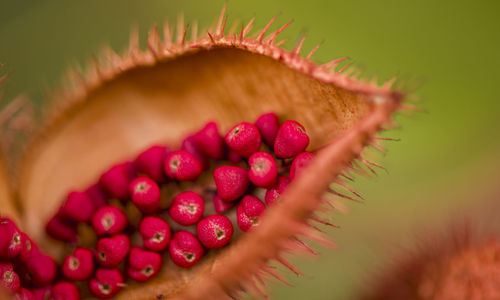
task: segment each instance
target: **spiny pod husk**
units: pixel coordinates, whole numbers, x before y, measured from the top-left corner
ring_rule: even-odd
[[[335,71],[337,60],[322,66],[309,61],[316,48],[304,59],[301,55],[301,43],[292,52],[279,47],[277,36],[287,26],[267,35],[271,22],[253,38],[249,36],[253,20],[238,33],[225,31],[226,19],[223,11],[216,28],[210,29],[201,37],[193,36],[187,41],[184,25],[179,23],[176,42],[171,40],[172,33],[168,25],[164,29],[165,39],[161,39],[156,28],[151,31],[148,40],[148,50],[140,51],[136,35],[132,38],[130,50],[121,57],[108,49],[102,60],[96,60],[85,76],[77,75],[67,84],[68,88],[54,96],[54,105],[37,132],[25,146],[26,151],[16,168],[18,181],[14,183],[23,211],[23,229],[56,257],[62,256],[61,247],[54,247],[43,231],[43,225],[55,212],[70,189],[83,189],[95,183],[97,177],[119,161],[132,161],[141,152],[158,143],[179,149],[184,138],[211,120],[217,120],[220,132],[226,132],[239,122],[254,123],[261,114],[273,112],[282,120],[296,120],[308,131],[307,151],[317,151],[314,158],[292,182],[280,198],[280,204],[267,209],[259,220],[259,225],[226,248],[211,251],[194,267],[184,270],[167,260],[161,271],[149,283],[129,283],[115,299],[158,299],[176,296],[183,299],[218,299],[244,291],[261,292],[262,279],[269,275],[282,278],[269,269],[268,263],[276,259],[297,273],[281,256],[292,248],[285,246],[296,241],[298,234],[331,245],[307,224],[324,200],[323,195],[338,176],[352,169],[353,161],[359,158],[365,146],[376,145],[376,133],[391,122],[391,115],[400,109],[404,93],[391,89],[392,82],[380,86]],[[129,196],[122,187],[115,196],[122,199]],[[98,289],[98,281],[94,281],[94,288]],[[195,180],[196,175],[186,179]]]

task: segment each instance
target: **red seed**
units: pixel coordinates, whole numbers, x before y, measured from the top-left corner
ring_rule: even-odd
[[[106,192],[102,186],[98,183],[96,183],[85,190],[85,192],[90,199],[92,200],[95,210],[96,210],[108,204],[108,196]]]
[[[18,275],[14,270],[12,264],[5,262],[0,262],[0,287],[5,289],[13,293],[17,293],[20,289],[20,280]]]
[[[187,152],[182,150],[170,152],[167,156],[164,165],[165,172],[170,178],[175,179],[180,181],[184,181],[195,180],[201,175],[202,171],[202,165],[194,156]]]
[[[206,248],[219,248],[224,246],[228,244],[231,240],[233,233],[233,227],[231,222],[228,217],[221,215],[211,215],[206,217],[199,222],[196,227],[197,234],[200,241]]]
[[[101,238],[97,243],[95,256],[97,261],[104,267],[115,267],[119,265],[126,257],[130,250],[130,240],[128,236],[124,234],[119,234],[109,238]]]
[[[97,210],[92,219],[92,225],[95,232],[98,236],[107,235],[112,235],[117,234],[123,231],[127,224],[127,218],[122,210],[114,206],[105,206]]]
[[[135,168],[131,162],[127,162],[119,164],[113,166],[100,177],[100,183],[109,194],[111,196],[118,199],[123,200],[128,199],[130,195],[129,191],[129,187],[130,183],[136,175],[136,171]]]
[[[105,269],[101,268],[96,271],[94,278],[89,281],[89,288],[93,295],[100,299],[108,299],[114,297],[122,288],[124,284],[123,277],[121,273],[118,269]]]
[[[52,297],[56,300],[79,300],[80,298],[80,294],[78,288],[74,283],[68,282],[63,281],[56,284],[52,287]]]
[[[163,167],[163,163],[167,155],[171,151],[167,146],[156,145],[149,148],[140,154],[138,156],[135,161],[135,165],[140,173],[144,174],[158,182],[162,183],[166,181],[166,178]]]
[[[195,134],[185,138],[182,143],[181,150],[188,152],[190,154],[199,161],[201,165],[203,170],[207,168],[208,166],[208,161],[206,157],[204,155],[202,150],[198,148],[196,140],[196,134]]]
[[[259,225],[259,219],[260,215],[264,212],[266,208],[264,203],[256,197],[250,195],[246,195],[241,201],[238,205],[237,210],[237,223],[239,227],[242,231],[247,232],[253,227]]]
[[[76,281],[80,281],[87,280],[91,276],[94,269],[94,263],[92,251],[86,248],[79,247],[70,255],[66,256],[63,262],[61,267],[63,275],[70,280]]]
[[[130,187],[130,192],[134,205],[143,213],[152,213],[157,211],[160,207],[160,189],[157,183],[153,180],[147,177],[138,177],[131,182]]]
[[[225,141],[228,146],[234,151],[238,154],[246,158],[247,158],[253,153],[260,149],[261,141],[261,137],[259,132],[256,126],[250,123],[246,122],[241,122],[229,130],[225,137]]]
[[[224,147],[224,140],[219,133],[218,127],[215,122],[209,122],[198,132],[194,136],[197,147],[203,154],[205,156],[212,159],[221,159],[223,155]]]
[[[236,164],[237,164],[244,160],[243,159],[241,156],[234,151],[229,148],[226,148],[226,159],[230,162]]]
[[[223,166],[216,168],[213,175],[214,177],[215,183],[217,190],[217,195],[223,200],[228,202],[233,201],[244,195],[248,187],[249,183],[248,176],[248,172],[244,169],[239,167],[231,166]]]
[[[37,300],[33,294],[28,290],[24,288],[21,288],[15,295],[13,299],[14,300]]]
[[[172,260],[176,265],[184,268],[188,268],[196,264],[202,257],[204,253],[203,247],[195,236],[189,232],[185,231],[178,231],[173,235],[171,243],[169,248],[170,256]]]
[[[255,185],[259,187],[265,188],[269,188],[273,186],[276,182],[277,177],[278,173],[278,167],[276,162],[273,157],[269,153],[265,152],[256,152],[250,156],[249,161],[250,170],[248,172],[248,176],[251,182]]]
[[[68,194],[66,202],[62,205],[62,214],[68,218],[77,222],[88,222],[91,218],[95,210],[93,202],[91,198],[84,192],[73,191]]]
[[[52,283],[56,275],[57,271],[57,265],[54,259],[38,250],[39,249],[33,249],[30,258],[27,260],[26,265],[28,273],[30,274],[33,282],[38,285],[46,285]]]
[[[26,262],[29,258],[33,249],[38,249],[38,248],[35,242],[32,241],[27,234],[23,233],[21,233],[21,234],[23,238],[23,243],[24,243],[22,251],[19,253],[18,257],[21,262]]]
[[[16,256],[23,250],[24,246],[24,242],[22,234],[17,227],[13,221],[7,218],[0,218],[0,259],[10,259]]]
[[[179,194],[174,197],[171,205],[169,210],[169,214],[172,219],[181,225],[186,226],[192,225],[199,221],[203,215],[204,211],[204,201],[202,197],[198,194],[194,192],[190,191],[186,191]]]
[[[275,140],[274,147],[274,151],[276,156],[280,158],[291,158],[302,152],[306,149],[309,144],[309,138],[304,127],[298,122],[289,120],[284,122],[279,129]]]
[[[54,239],[65,242],[70,243],[76,242],[78,238],[77,234],[76,224],[75,224],[64,219],[61,214],[57,214],[50,219],[46,226],[46,231],[48,235]]]
[[[171,230],[169,224],[165,221],[160,218],[152,216],[147,216],[140,221],[139,228],[139,232],[142,236],[144,247],[150,250],[155,251],[161,251],[165,250],[168,246],[170,241],[171,234]]]
[[[275,186],[270,189],[267,190],[265,196],[265,201],[268,206],[273,204],[273,203],[277,201],[280,196],[284,191],[290,182],[289,178],[285,176],[281,176],[280,178],[279,176],[278,182]]]
[[[32,289],[30,290],[36,300],[52,300],[52,286],[50,285],[49,285],[39,288]]]
[[[149,280],[155,276],[160,270],[162,265],[162,259],[161,255],[155,252],[144,250],[138,247],[133,247],[130,253],[129,260],[128,269],[128,273],[129,277],[136,281],[140,282],[144,282]]]
[[[267,145],[273,148],[275,139],[280,126],[278,118],[275,113],[267,113],[262,115],[256,120],[255,124]]]
[[[301,171],[301,169],[308,165],[310,161],[314,158],[314,155],[310,152],[302,152],[295,157],[290,168],[289,174],[290,180],[293,180]]]
[[[215,194],[213,197],[213,204],[215,211],[219,214],[220,214],[233,207],[234,205],[234,203],[223,201],[220,197]]]

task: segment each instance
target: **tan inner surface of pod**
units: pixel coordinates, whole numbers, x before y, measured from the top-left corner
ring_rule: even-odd
[[[7,175],[3,159],[4,158],[0,157],[0,217],[6,217],[10,218],[15,222],[18,227],[22,228],[20,222],[19,214],[15,206],[12,195],[9,179]]]
[[[86,99],[73,107],[36,142],[21,167],[19,186],[19,196],[23,210],[23,220],[26,232],[41,243],[42,248],[50,251],[53,245],[44,233],[44,226],[49,217],[55,213],[67,193],[72,189],[82,189],[95,182],[101,173],[114,163],[133,158],[147,146],[159,142],[177,146],[185,135],[202,127],[206,121],[215,120],[220,126],[221,133],[225,133],[233,124],[242,121],[253,122],[261,113],[276,112],[282,120],[289,119],[297,120],[303,124],[311,138],[310,151],[323,146],[369,113],[373,105],[367,95],[340,89],[292,69],[280,62],[268,57],[233,48],[214,48],[184,55],[149,66],[139,67],[126,71],[88,93]],[[182,286],[187,277],[175,275],[177,269],[173,267],[163,271],[156,281],[170,278]],[[205,259],[198,269],[204,268],[213,260]],[[129,297],[133,292],[130,287],[120,297]]]

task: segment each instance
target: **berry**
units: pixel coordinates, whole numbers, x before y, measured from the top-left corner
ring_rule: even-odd
[[[111,196],[118,199],[122,200],[126,200],[130,196],[129,189],[129,185],[131,181],[132,181],[136,174],[136,170],[131,162],[127,162],[119,164],[113,166],[100,177],[100,183],[109,194]]]
[[[89,288],[93,295],[100,299],[106,299],[111,298],[117,294],[122,288],[124,283],[123,277],[121,273],[118,269],[107,269],[101,268],[96,271],[95,275],[89,282]]]
[[[68,282],[59,282],[52,287],[52,297],[56,300],[79,300],[80,298],[80,294],[78,288],[74,283]]]
[[[239,167],[231,166],[223,166],[216,169],[213,174],[217,190],[217,194],[222,200],[227,201],[232,201],[237,199],[243,195],[246,191],[248,187],[249,183],[248,178],[248,172],[244,169]]]
[[[273,204],[273,203],[277,201],[280,196],[284,191],[290,182],[289,178],[285,176],[281,176],[280,178],[279,176],[278,182],[275,186],[270,189],[267,190],[265,196],[265,201],[268,206]]]
[[[41,288],[37,288],[30,290],[32,294],[36,300],[52,300],[52,286],[50,285],[48,285]]]
[[[309,144],[309,138],[306,132],[304,127],[298,122],[289,120],[284,122],[279,129],[275,140],[274,147],[274,151],[276,156],[280,158],[291,158],[302,152],[306,149]]]
[[[234,203],[223,201],[220,197],[215,194],[213,197],[213,205],[216,212],[216,213],[220,214],[234,206]]]
[[[202,197],[198,194],[191,191],[187,191],[179,194],[174,197],[171,205],[169,210],[169,214],[172,219],[181,225],[186,226],[192,225],[199,221],[203,215],[204,211],[204,201]]]
[[[107,205],[108,201],[108,196],[102,186],[98,183],[97,183],[84,190],[87,195],[92,201],[95,211],[103,206]]]
[[[12,264],[4,262],[0,262],[0,287],[4,288],[9,291],[13,293],[17,293],[20,289],[20,280],[18,275],[14,270]]]
[[[204,253],[203,247],[195,236],[189,232],[185,231],[178,231],[173,235],[171,243],[169,248],[170,256],[172,260],[176,265],[184,268],[188,268],[196,264],[202,257]]]
[[[90,220],[94,212],[94,206],[93,202],[89,196],[84,192],[73,191],[68,194],[66,202],[62,205],[62,214],[68,218],[77,222],[86,222]]]
[[[155,251],[162,251],[166,249],[169,244],[171,235],[171,230],[169,224],[160,218],[152,216],[147,216],[140,221],[139,228],[139,232],[142,237],[144,247],[150,250]]]
[[[232,163],[236,164],[240,163],[243,159],[241,156],[234,151],[229,148],[227,148],[226,153],[226,160],[227,160]]]
[[[188,152],[190,154],[199,161],[202,167],[202,169],[206,169],[208,166],[208,161],[201,150],[198,148],[196,138],[196,134],[192,135],[185,138],[182,143],[181,150]]]
[[[219,133],[217,125],[215,122],[209,122],[198,132],[194,135],[196,144],[198,149],[207,157],[213,159],[221,159],[223,155],[224,145],[224,140]]]
[[[254,226],[258,226],[259,222],[259,216],[266,210],[265,204],[261,200],[256,197],[250,195],[246,195],[241,201],[238,205],[237,210],[237,223],[239,227],[242,231],[247,232]]]
[[[114,206],[105,206],[97,210],[92,219],[92,225],[95,232],[98,236],[107,235],[113,235],[122,232],[125,228],[127,224],[127,218],[122,210]]]
[[[128,270],[128,275],[136,281],[140,282],[144,282],[152,278],[160,271],[162,264],[162,260],[161,255],[155,252],[144,250],[138,247],[133,247],[130,253],[129,259]]]
[[[0,259],[10,259],[18,255],[22,251],[24,247],[24,243],[22,234],[12,220],[5,218],[0,218]]]
[[[277,177],[278,173],[278,167],[276,162],[273,157],[269,153],[265,152],[256,152],[250,156],[248,163],[249,163],[250,169],[248,172],[248,176],[251,182],[255,185],[259,187],[265,188],[269,188],[273,186],[276,182]]]
[[[37,245],[31,240],[27,234],[23,233],[21,233],[21,234],[23,238],[23,243],[24,243],[22,251],[19,253],[18,257],[21,262],[26,262],[29,258],[33,249],[37,248]]]
[[[228,217],[221,215],[211,215],[206,217],[199,222],[196,227],[197,234],[200,241],[206,248],[219,248],[224,246],[229,243],[232,237],[233,233],[233,227],[231,222]]]
[[[124,234],[119,234],[109,238],[103,238],[99,239],[97,243],[95,256],[97,261],[104,267],[115,267],[119,265],[124,259],[130,251],[130,240],[128,236]]]
[[[160,208],[160,189],[157,183],[151,179],[147,177],[138,177],[131,182],[130,187],[130,192],[132,197],[132,201],[137,208],[143,213],[152,213],[156,211]]]
[[[149,148],[143,152],[136,158],[135,163],[136,167],[139,172],[148,176],[158,182],[165,182],[166,178],[163,168],[163,163],[167,155],[171,151],[165,146],[156,145]]]
[[[24,288],[21,288],[15,295],[13,299],[14,300],[36,300],[35,296],[28,290]]]
[[[253,153],[260,149],[261,141],[261,137],[259,132],[256,126],[250,123],[246,122],[241,122],[229,130],[225,137],[225,141],[228,146],[238,154],[246,158],[247,158]]]
[[[77,230],[75,224],[64,219],[61,214],[58,213],[49,220],[46,226],[46,231],[48,235],[54,239],[65,242],[77,242]]]
[[[164,165],[165,172],[170,178],[182,181],[195,180],[201,175],[202,171],[202,166],[200,162],[191,154],[187,152],[182,150],[178,150],[169,153],[166,158]]]
[[[80,281],[87,280],[91,276],[94,269],[94,263],[92,251],[86,248],[78,248],[70,255],[66,256],[63,262],[61,267],[63,275],[70,280],[76,281]]]
[[[314,158],[314,155],[310,152],[302,152],[295,157],[290,168],[289,174],[290,180],[293,180],[301,171],[301,169],[308,165],[310,161]]]
[[[259,131],[265,143],[271,147],[273,147],[276,136],[280,126],[278,118],[275,113],[267,113],[262,115],[256,120],[255,124]]]
[[[31,276],[33,282],[38,285],[46,285],[51,283],[55,277],[57,272],[57,264],[53,258],[43,253],[37,249],[33,249],[30,257],[25,264],[28,272]]]

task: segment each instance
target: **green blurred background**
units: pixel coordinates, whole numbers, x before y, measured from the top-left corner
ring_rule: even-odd
[[[329,232],[341,248],[335,251],[319,248],[322,261],[303,258],[294,259],[306,275],[303,279],[287,276],[296,288],[273,285],[271,295],[274,299],[352,299],[397,258],[401,250],[411,247],[420,234],[445,227],[452,219],[484,206],[483,202],[491,199],[499,185],[500,147],[500,100],[498,95],[500,55],[500,1],[372,1],[368,0],[332,1],[311,0],[305,1],[240,1],[227,1],[229,18],[246,22],[255,15],[257,28],[263,26],[272,16],[279,14],[278,25],[294,19],[294,23],[282,36],[290,38],[285,47],[293,47],[300,37],[306,33],[305,51],[324,41],[315,58],[319,63],[347,55],[369,74],[378,74],[383,80],[398,75],[423,84],[415,93],[422,99],[419,105],[426,112],[396,117],[401,127],[384,135],[399,138],[401,142],[387,142],[388,155],[380,159],[390,172],[371,179],[359,178],[355,185],[366,199],[364,204],[350,204],[350,213],[331,217],[343,228]],[[75,63],[83,64],[104,45],[110,45],[116,50],[125,49],[131,25],[138,25],[142,36],[155,23],[162,24],[165,19],[175,22],[178,13],[183,12],[187,23],[198,20],[201,25],[212,24],[225,1],[115,0],[58,1],[54,0],[0,0],[0,62],[5,63],[1,73],[9,72],[10,76],[4,87],[6,100],[25,92],[35,101],[41,101],[45,92],[57,86],[66,67]]]

